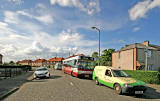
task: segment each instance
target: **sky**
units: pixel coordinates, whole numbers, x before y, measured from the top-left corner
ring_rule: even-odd
[[[159,32],[160,26],[160,0],[0,0],[0,52],[3,56],[3,62],[7,62],[12,60],[15,61],[26,59],[35,59],[42,58],[47,59],[55,57],[65,57],[72,54],[80,54],[91,55],[93,51],[98,51],[98,31],[94,29],[91,29],[92,25],[100,29],[101,46],[101,50],[112,48],[117,50],[123,47],[127,44],[137,43],[149,40],[151,44],[160,45],[160,36]]]

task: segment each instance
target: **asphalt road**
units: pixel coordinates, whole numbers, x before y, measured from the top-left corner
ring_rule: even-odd
[[[51,78],[49,79],[41,79],[33,80],[24,84],[20,89],[11,95],[7,97],[4,101],[139,101],[143,100],[152,101],[150,100],[160,101],[160,93],[158,92],[156,92],[156,90],[152,88],[148,88],[148,90],[145,95],[141,97],[137,97],[128,95],[117,95],[114,90],[105,86],[97,86],[94,81],[87,79],[81,79],[73,77],[69,75],[65,74],[61,71],[56,70],[56,71],[51,70]]]

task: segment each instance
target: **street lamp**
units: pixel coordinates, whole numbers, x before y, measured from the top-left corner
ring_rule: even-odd
[[[98,52],[99,58],[98,64],[100,67],[100,29],[96,27],[91,27],[92,29],[96,29],[99,33],[99,54]]]

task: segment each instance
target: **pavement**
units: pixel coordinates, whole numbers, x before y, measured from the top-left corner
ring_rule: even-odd
[[[32,80],[32,77],[33,71],[30,71],[26,72],[22,72],[24,73],[15,77],[2,79],[0,81],[0,100],[1,100],[8,96],[19,89],[20,85],[21,86],[26,82]]]
[[[87,79],[81,78],[82,79],[74,77],[73,77],[67,74],[65,74],[61,71],[55,70],[51,70],[51,77],[48,79],[41,79],[31,80],[22,85],[17,91],[4,99],[4,101],[160,101],[160,85],[147,85],[149,86],[147,91],[143,96],[139,97],[127,95],[120,95],[116,94],[114,90],[105,86],[99,86],[95,84],[95,81]]]

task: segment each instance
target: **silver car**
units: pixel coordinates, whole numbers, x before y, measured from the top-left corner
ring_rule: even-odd
[[[39,69],[38,67],[34,73],[34,79],[39,78],[47,77],[48,79],[50,77],[50,73],[48,69],[45,67],[39,67]]]

